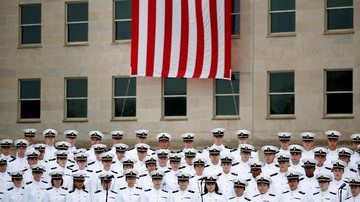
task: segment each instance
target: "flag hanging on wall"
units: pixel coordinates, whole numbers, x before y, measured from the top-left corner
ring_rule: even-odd
[[[132,33],[131,56],[131,76],[138,76],[172,78],[209,78],[230,79],[231,53],[231,0],[132,0]]]

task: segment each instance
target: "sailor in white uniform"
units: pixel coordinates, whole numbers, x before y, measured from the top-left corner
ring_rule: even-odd
[[[113,174],[109,172],[104,172],[99,175],[99,179],[101,182],[102,187],[98,190],[94,192],[93,193],[91,202],[103,202],[105,201],[110,202],[114,202],[116,201],[117,193],[111,185],[114,178]]]
[[[338,159],[337,146],[338,148],[339,138],[340,138],[342,134],[338,131],[332,130],[328,130],[330,131],[326,131],[325,134],[327,137],[328,149],[327,160],[327,164],[331,164],[331,162]]]
[[[227,199],[219,192],[219,188],[217,182],[216,184],[218,177],[215,175],[208,175],[210,176],[206,176],[205,181],[204,195],[202,196],[202,200],[208,202],[213,202],[226,201]]]
[[[73,189],[68,193],[66,201],[69,202],[90,202],[91,200],[91,196],[89,191],[87,190],[85,185],[84,185],[86,173],[81,172],[77,172],[73,174],[72,173],[73,181]]]
[[[262,174],[270,176],[271,175],[275,173],[278,173],[279,169],[280,168],[276,167],[275,156],[279,151],[280,150],[276,147],[271,145],[266,145],[261,148],[261,149],[264,155],[265,164],[262,170]]]
[[[316,178],[318,182],[319,189],[314,193],[313,193],[311,197],[314,202],[326,201],[331,202],[337,202],[338,200],[336,193],[332,192],[329,191],[329,185],[333,178],[330,174],[324,173],[318,173],[316,176]]]
[[[244,179],[240,178],[236,178],[232,180],[233,184],[233,187],[235,195],[229,198],[228,201],[229,202],[247,202],[251,201],[251,199],[247,197],[246,197],[244,193],[246,188],[248,185],[247,181]]]
[[[152,188],[144,190],[144,194],[141,197],[140,201],[143,202],[168,202],[170,195],[168,192],[162,189],[162,181],[165,174],[163,171],[159,171],[155,170],[155,171],[150,172],[151,180],[153,185],[151,186]]]
[[[90,148],[86,153],[89,155],[88,159],[89,163],[93,162],[97,160],[98,160],[95,155],[94,148],[95,148],[94,145],[98,145],[101,144],[102,139],[104,138],[104,134],[102,132],[95,130],[93,130],[88,133],[88,134],[90,138],[91,147]]]
[[[224,140],[225,129],[223,128],[215,128],[211,130],[211,132],[213,136],[213,145],[210,146],[205,148],[204,149],[202,153],[203,154],[203,158],[207,161],[208,164],[210,162],[209,153],[209,147],[213,147],[220,148],[220,155],[225,155],[230,154],[231,148],[228,147],[223,144]]]
[[[295,171],[289,171],[286,175],[286,176],[288,180],[288,184],[289,190],[282,193],[282,195],[280,201],[284,202],[293,201],[306,202],[309,200],[305,194],[305,192],[299,190],[299,183],[302,176],[303,175],[299,172]]]
[[[32,176],[31,181],[27,181],[25,187],[25,201],[27,201],[42,202],[44,198],[45,190],[51,186],[48,182],[43,179],[43,175],[45,171],[45,167],[43,165],[37,164],[36,165],[32,165],[30,168],[32,173]]]
[[[23,186],[22,185],[23,178],[22,177],[22,171],[16,171],[11,173],[10,172],[12,182],[13,184],[10,188],[6,189],[8,190],[6,191],[2,201],[5,202],[13,202],[26,201],[25,197],[25,190]]]
[[[45,153],[44,159],[47,160],[54,159],[55,157],[55,152],[58,150],[55,147],[55,139],[58,134],[56,130],[52,129],[48,129],[44,130],[42,134],[43,134],[45,143],[46,144]]]
[[[293,134],[289,132],[279,132],[275,134],[278,136],[280,147],[279,152],[283,153],[287,153],[290,154],[289,148],[288,148],[291,143],[291,141],[290,141]]]
[[[179,172],[176,174],[177,180],[178,178],[179,189],[172,192],[170,197],[169,202],[197,202],[201,201],[200,198],[200,196],[195,193],[195,191],[188,189],[189,182],[190,176],[191,178],[190,174],[181,172]]]
[[[300,134],[300,135],[302,139],[302,145],[304,149],[304,151],[302,153],[302,158],[314,158],[314,154],[313,150],[314,144],[314,139],[316,136],[316,134],[314,133],[308,132],[304,132]]]
[[[115,155],[116,155],[116,146],[120,145],[118,144],[123,144],[123,138],[125,134],[125,132],[120,130],[114,130],[116,131],[111,131],[110,133],[112,137],[112,142],[113,146],[111,148],[109,152],[110,152]]]
[[[55,170],[53,172],[52,170],[49,174],[51,177],[51,183],[52,187],[48,188],[45,192],[43,202],[65,202],[68,194],[68,189],[64,187],[62,187],[63,181],[63,177],[64,173],[63,171]]]
[[[261,202],[265,201],[270,202],[278,202],[278,200],[275,194],[269,192],[269,189],[271,185],[272,181],[269,176],[263,175],[258,175],[260,176],[256,177],[256,181],[259,193],[253,196],[252,200],[250,201],[257,202]]]
[[[11,178],[8,172],[7,171],[7,159],[3,157],[0,157],[0,201],[1,201],[6,191],[12,184]]]
[[[120,188],[116,198],[116,202],[126,202],[130,201],[135,202],[140,202],[140,198],[143,194],[144,192],[141,187],[136,186],[136,180],[138,173],[136,170],[132,169],[124,171],[124,173],[125,179],[127,183],[127,186]]]
[[[234,163],[239,162],[240,160],[240,145],[245,144],[249,144],[249,141],[252,134],[250,131],[242,129],[235,131],[235,134],[238,140],[239,146],[238,148],[231,150],[231,154],[234,158]],[[255,148],[251,153],[250,160],[253,161],[258,161],[259,159],[259,155],[257,150],[256,152]]]
[[[5,159],[9,162],[15,160],[15,157],[10,155],[11,149],[11,145],[13,144],[13,140],[9,139],[4,139],[0,141],[0,146],[1,152],[0,157],[4,158]]]
[[[23,139],[19,139],[14,142],[14,146],[16,147],[16,159],[9,161],[8,166],[8,170],[11,172],[19,171],[19,170],[23,171],[29,167],[25,154],[29,143],[28,142],[27,140]]]
[[[346,201],[344,202],[359,202],[360,200],[360,178],[356,177],[357,178],[349,178],[349,183],[348,181],[350,188],[351,192],[351,196],[350,196],[344,200]]]

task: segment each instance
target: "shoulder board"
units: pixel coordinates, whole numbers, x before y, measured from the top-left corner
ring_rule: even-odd
[[[112,190],[110,190],[111,192],[116,194],[118,193]]]
[[[45,190],[51,190],[53,188],[51,187],[50,187]]]
[[[74,163],[76,162],[70,159],[68,159],[69,162]]]
[[[283,192],[281,193],[283,194],[290,192],[288,191],[290,190]]]
[[[226,148],[231,150],[232,148],[227,146],[223,146]]]
[[[26,185],[28,185],[32,183],[32,181],[28,181],[30,182],[26,182]]]
[[[136,187],[136,189],[138,189],[142,190],[142,188],[140,187]]]
[[[118,190],[123,190],[127,188],[125,187],[123,187]]]
[[[145,189],[147,190],[143,190],[146,192],[151,191],[151,189]]]
[[[189,178],[194,178],[196,176],[194,175]]]
[[[161,191],[168,193],[168,191],[164,190]]]
[[[176,193],[180,191],[178,190],[176,190],[171,193]]]
[[[163,173],[169,173],[170,171],[171,170],[167,170]]]
[[[13,156],[9,156],[13,159],[15,159],[17,158]]]
[[[87,169],[86,170],[86,171],[91,172],[93,172],[93,170]]]
[[[238,150],[239,149],[235,148],[230,151],[230,152],[234,152]]]
[[[256,197],[260,195],[261,194],[257,194],[252,197]]]
[[[89,193],[87,190],[83,189],[84,192]]]
[[[244,199],[248,201],[250,201],[252,200],[246,197]]]
[[[9,163],[15,161],[17,159],[15,158],[11,160],[10,159]]]
[[[70,192],[69,190],[69,194],[73,193],[75,190],[71,190]]]
[[[47,185],[48,182],[43,180],[40,182],[46,183]]]
[[[9,191],[15,188],[13,187],[11,187],[7,189]]]
[[[70,170],[72,170],[72,168],[74,165],[70,166],[65,167],[68,168]]]
[[[252,180],[250,179],[245,179],[245,181],[249,182],[250,181]]]
[[[313,193],[313,195],[316,195],[320,193],[321,192],[315,192],[317,193]]]
[[[118,174],[118,172],[111,170],[111,172],[114,172],[112,173]]]
[[[278,173],[272,173],[274,174],[270,174],[270,178],[271,177],[278,175]]]
[[[180,150],[175,153],[180,153],[184,150]]]
[[[74,167],[74,164],[67,166],[69,168]]]
[[[101,190],[98,190],[94,192],[96,194],[101,192]]]
[[[138,176],[140,177],[138,178],[143,177],[147,176],[147,174],[143,174]]]
[[[352,168],[349,169],[349,170],[355,173],[358,171]]]
[[[235,198],[236,197],[232,197],[230,198],[228,199],[230,200]]]
[[[178,168],[180,169],[184,169],[186,167],[184,166],[180,167]]]
[[[88,165],[91,165],[95,163],[95,161],[88,163]]]
[[[223,173],[218,173],[217,176],[221,176],[222,174]]]
[[[275,197],[275,194],[268,194],[271,196]]]
[[[331,171],[332,169],[328,167],[326,167],[324,168]]]
[[[51,170],[53,170],[57,168],[58,167],[52,167]]]
[[[205,168],[210,166],[211,165],[206,165],[204,166]]]
[[[55,158],[51,159],[47,160],[49,161],[55,161],[57,159]]]
[[[211,145],[204,148],[204,150],[205,150],[210,147],[211,147]]]
[[[77,172],[79,170],[77,169],[73,170],[71,171],[73,172]]]
[[[231,175],[238,176],[238,174],[234,173],[230,173],[233,174]]]
[[[60,187],[63,188],[61,189],[68,190],[68,188],[64,187]]]
[[[194,193],[196,192],[192,190],[188,190],[188,192],[193,193]]]
[[[345,199],[346,200],[351,199],[351,196],[350,196]]]
[[[222,195],[222,193],[215,192],[217,193],[215,194]]]
[[[99,170],[94,173],[99,173],[103,170]]]
[[[202,153],[202,151],[198,151],[197,153]]]
[[[21,171],[24,172],[25,172],[29,169],[26,168]]]
[[[232,164],[232,166],[235,166],[239,164],[239,162]]]
[[[336,195],[336,193],[330,191],[331,194]]]
[[[124,177],[122,176],[124,175],[116,177],[119,178],[117,179]]]
[[[301,191],[299,191],[300,194],[305,195],[305,193]]]

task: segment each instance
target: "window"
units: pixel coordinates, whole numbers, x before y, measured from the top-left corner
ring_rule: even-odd
[[[240,35],[240,0],[232,0],[232,35]]]
[[[40,94],[41,94],[40,89],[40,79],[22,79],[20,80],[19,81],[19,117],[20,121],[23,120],[33,120],[40,119],[40,113],[41,107]]]
[[[295,32],[295,0],[270,0],[270,33],[284,33]]]
[[[326,73],[326,110],[326,114],[353,114],[353,75],[352,70],[327,70]]]
[[[326,8],[327,14],[327,30],[336,30],[353,29],[353,17],[354,13],[353,8],[353,0],[327,0],[327,10]]]
[[[164,115],[165,117],[170,116],[186,116],[187,114],[187,106],[186,108],[187,102],[186,94],[187,90],[186,79],[174,78],[165,78],[163,84],[163,91],[164,89],[163,95]]]
[[[115,10],[114,19],[114,39],[115,41],[120,40],[126,40],[131,39],[131,33],[132,13],[132,9],[131,4],[132,4],[131,0],[115,0],[114,3]]]
[[[136,77],[124,77],[122,78],[114,78],[114,93],[113,100],[114,112],[113,116],[114,118],[121,117],[135,117],[136,115]]]
[[[272,72],[270,73],[269,74],[269,114],[272,115],[289,115],[294,114],[295,99],[294,88],[294,72]]]
[[[231,80],[217,79],[215,81],[215,96],[216,116],[238,116],[239,114],[239,84],[240,74],[238,73],[232,73],[232,77]]]
[[[87,98],[88,94],[87,85],[87,79],[85,78],[67,78],[66,81],[66,118],[86,118],[87,116]]]
[[[67,42],[68,44],[75,43],[83,43],[88,41],[88,3],[86,2],[68,2],[66,3],[67,13],[66,22]]]
[[[40,44],[41,42],[41,4],[27,4],[25,5],[20,5],[20,30],[19,28],[20,34],[20,44],[23,45],[29,45]]]

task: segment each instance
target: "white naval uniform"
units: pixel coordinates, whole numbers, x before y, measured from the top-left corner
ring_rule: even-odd
[[[301,160],[304,159],[309,158],[310,159],[314,159],[314,152],[311,150],[308,151],[304,150],[303,152],[302,150],[301,156],[302,154]]]
[[[304,177],[305,173],[304,168],[302,166],[300,161],[297,165],[295,165],[290,162],[290,167],[289,165],[288,171],[295,171],[300,172]]]
[[[47,160],[48,160],[56,158],[55,152],[58,151],[55,147],[56,146],[48,146],[48,144],[45,148],[45,152],[44,159]]]
[[[200,176],[194,175],[193,177],[189,179],[189,182],[188,189],[191,190],[195,191],[196,194],[199,194],[200,192],[200,187],[201,189],[203,191],[204,191],[204,187],[205,185],[204,181],[199,180],[199,179],[204,177],[204,175]],[[200,186],[201,186],[203,187],[201,188]]]
[[[11,176],[6,172],[0,172],[0,202],[9,187],[13,185],[12,181],[11,180]]]
[[[190,190],[180,191],[182,190],[177,190],[172,192],[169,202],[199,202],[199,199],[197,195],[194,191]]]
[[[116,198],[116,202],[140,202],[140,198],[143,194],[144,192],[142,189],[142,188],[134,186],[135,187],[126,187],[120,188],[119,192],[118,193]]]
[[[248,198],[243,195],[244,196],[236,197],[237,196],[229,198],[228,201],[229,202],[247,202],[252,200]]]
[[[328,187],[329,191],[330,191],[337,194],[338,196],[339,197],[340,197],[338,191],[340,186],[344,183],[346,182],[343,180],[338,181],[334,179],[334,180],[330,182],[329,189]],[[346,184],[346,185],[342,190],[342,201],[351,195],[350,188],[348,184]]]
[[[315,176],[311,178],[310,178],[306,176],[305,177],[304,175],[303,180],[300,181],[299,186],[300,190],[306,193],[306,194],[310,194],[314,192],[315,189],[316,191],[319,186],[319,184]]]
[[[241,161],[241,157],[239,148],[236,149],[231,151],[230,154],[233,158],[234,157],[233,163],[236,163]],[[259,156],[258,151],[251,151],[251,155],[249,160],[252,161],[259,161]]]
[[[226,201],[226,199],[223,195],[213,192],[210,193],[209,191],[206,195],[205,193],[202,197],[203,199],[203,201],[210,202],[222,202]]]
[[[57,188],[53,187],[49,187],[45,192],[43,202],[66,202],[66,198],[68,194],[68,190],[66,188],[62,187]]]
[[[289,190],[288,184],[288,180],[286,176],[286,172],[282,173],[283,172],[279,172],[271,175],[270,177],[273,183],[271,184],[270,189],[270,190],[272,193],[281,194],[286,191]],[[257,185],[255,182],[255,186],[257,190]]]
[[[247,161],[249,162],[245,162],[241,161],[235,164],[231,167],[231,172],[235,173],[240,176],[244,179],[247,179],[251,177],[250,168],[251,160]]]
[[[318,173],[329,174],[332,176],[332,173],[331,166],[328,166],[324,164],[324,165],[320,167],[318,166],[316,166],[314,173],[315,177]]]
[[[159,190],[154,188],[152,189],[150,189],[146,190],[140,198],[140,202],[168,202],[170,196],[168,192],[160,189]]]
[[[71,191],[70,191],[68,195],[67,194],[66,202],[89,202],[91,201],[91,197],[89,192],[86,190],[80,189],[76,189]]]
[[[136,180],[136,184],[144,190],[152,189],[153,187],[152,179],[150,175],[148,174],[142,174],[144,175],[139,175],[138,179]]]
[[[7,189],[6,193],[5,193],[2,201],[5,202],[16,202],[27,201],[24,198],[25,194],[25,190],[24,187],[12,187],[8,189]]]
[[[231,149],[226,146],[223,145],[223,144],[219,146],[217,146],[214,144],[210,146],[208,146],[210,147],[221,148],[220,155],[220,156],[229,155],[230,155],[230,153]],[[202,156],[206,161],[209,165],[211,161],[209,155],[209,151],[207,149],[208,147],[204,148],[202,152]]]
[[[324,192],[322,191],[321,191],[314,193],[311,197],[313,202],[324,202],[322,201],[331,202],[337,202],[338,200],[338,198],[335,193],[331,192],[328,190]]]
[[[295,201],[302,202],[308,202],[308,198],[306,197],[305,192],[299,191],[299,189],[297,189],[293,191],[290,190],[282,193],[282,194],[280,201],[285,202]]]
[[[267,175],[269,176],[275,173],[279,172],[279,168],[277,166],[276,168],[275,162],[275,160],[273,163],[269,164],[265,163],[265,164],[262,168],[262,173],[263,175]]]
[[[46,189],[50,187],[49,183],[45,181],[29,181],[31,182],[27,182],[25,188],[25,201],[42,202],[46,191]]]
[[[171,170],[170,172],[166,173],[164,178],[163,180],[164,186],[164,190],[168,191],[170,194],[173,190],[174,191],[179,189],[178,181],[178,178],[176,176],[177,171],[175,171]]]
[[[8,169],[6,169],[10,172],[20,171],[21,169],[21,171],[26,169],[29,168],[29,165],[27,161],[26,157],[22,157],[24,158],[17,158],[13,161],[10,161],[8,164]]]
[[[111,202],[115,202],[117,197],[117,192],[113,191],[114,190],[109,190],[107,191],[107,195],[106,194],[106,190],[102,189],[102,190],[95,191],[92,197],[90,198],[92,198],[91,202],[106,202],[104,201]],[[105,197],[107,196],[107,198]]]
[[[345,202],[359,202],[360,200],[360,194],[359,194],[355,197],[351,196],[345,199]]]
[[[337,160],[338,160],[338,153],[336,149],[332,151],[329,149],[328,150],[328,154],[326,155],[326,159],[325,163],[328,164],[332,165],[331,164],[331,162]]]
[[[210,162],[208,165],[209,166],[205,166],[204,173],[204,175],[215,175],[219,174],[223,172],[223,170],[221,166],[221,161],[219,160],[218,164],[215,165]]]
[[[270,202],[278,202],[278,201],[277,197],[273,194],[266,193],[264,194],[258,194],[253,197],[251,201],[254,202],[265,202],[263,201]]]
[[[228,198],[234,195],[234,183],[231,181],[239,176],[235,173],[231,173],[225,174],[226,173],[221,173],[218,177],[217,183],[219,187],[219,192],[222,193],[225,198]]]
[[[0,158],[1,157],[7,160],[8,164],[11,160],[12,161],[16,159],[14,156],[8,155],[0,154]]]

